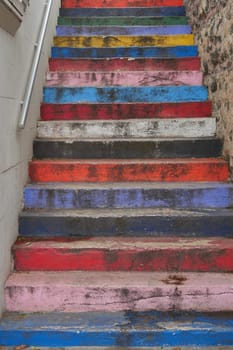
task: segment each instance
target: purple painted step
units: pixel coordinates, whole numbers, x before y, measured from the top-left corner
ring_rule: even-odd
[[[165,35],[186,34],[190,34],[192,31],[191,26],[187,25],[170,25],[168,26],[110,26],[112,27],[100,26],[58,26],[57,29],[57,36],[75,36],[81,35],[85,36],[92,35]]]
[[[57,86],[72,87],[85,87],[92,86],[96,87],[101,86],[162,86],[170,85],[175,86],[182,85],[195,86],[203,84],[203,74],[199,71],[167,71],[157,72],[153,71],[113,72],[101,72],[88,71],[84,72],[48,72],[47,77],[46,86],[51,87]]]
[[[88,272],[67,272],[43,272],[15,273],[11,275],[6,284],[5,291],[6,305],[7,311],[34,312],[45,312],[56,311],[67,312],[118,311],[125,310],[138,311],[155,310],[159,311],[182,310],[209,311],[207,312],[220,311],[233,311],[233,275],[225,273],[187,273],[177,274],[142,272]]]
[[[233,206],[233,185],[221,183],[165,183],[140,183],[136,184],[128,183],[107,185],[103,184],[93,185],[95,184],[61,184],[52,184],[42,185],[32,184],[27,186],[24,191],[24,204],[25,208],[36,209],[41,209],[45,208],[52,209],[69,209],[102,208],[136,208],[163,207],[192,208],[225,208]]]

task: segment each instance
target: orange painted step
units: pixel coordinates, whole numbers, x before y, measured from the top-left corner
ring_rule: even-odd
[[[74,271],[78,270],[89,271],[171,271],[188,272],[192,271],[207,272],[233,272],[233,239],[223,238],[200,238],[194,242],[193,238],[161,237],[139,237],[135,238],[123,237],[90,237],[87,239],[83,239],[43,240],[19,240],[15,245],[13,250],[15,266],[16,271]]]
[[[179,71],[200,70],[200,57],[186,57],[188,58],[172,59],[145,58],[145,59],[140,58],[132,60],[128,58],[114,58],[106,60],[107,59],[70,59],[54,58],[50,58],[49,63],[49,71],[102,71],[138,71],[142,70],[147,71],[153,70],[158,71],[166,71],[177,70]]]
[[[109,8],[113,7],[117,8],[132,7],[150,7],[171,6],[183,6],[183,0],[94,0],[96,1],[90,0],[62,0],[61,5],[64,8],[93,8],[91,7],[100,8]]]
[[[90,104],[86,103],[74,104],[47,104],[43,103],[41,106],[41,119],[45,121],[54,120],[113,120],[134,119],[141,118],[139,119],[165,118],[199,118],[210,117],[212,113],[212,106],[210,101],[203,102],[168,103],[112,103],[98,104],[94,103]]]
[[[101,160],[97,161],[93,160],[36,160],[31,162],[29,166],[29,174],[32,182],[102,182],[141,181],[171,181],[175,182],[186,181],[226,181],[229,176],[228,163],[222,159],[211,158],[205,159],[162,159],[156,160],[152,159],[144,160]]]

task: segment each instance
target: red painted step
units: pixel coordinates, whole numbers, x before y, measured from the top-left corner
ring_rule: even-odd
[[[59,59],[51,58],[49,61],[49,67],[50,71],[112,71],[116,70],[125,71],[138,71],[142,70],[147,71],[154,70],[158,71],[167,70],[185,70],[183,71],[192,70],[200,70],[200,57],[190,57],[192,58],[170,59],[155,59],[151,58],[143,59],[136,59],[132,60],[127,58],[119,59],[108,59],[110,60],[102,59]]]
[[[88,271],[173,271],[186,272],[190,271],[197,272],[233,272],[233,239],[207,238],[203,238],[193,241],[193,238],[119,238],[115,237],[106,239],[107,238],[94,238],[74,240],[32,241],[34,240],[18,241],[15,245],[13,250],[15,265],[15,269],[19,271],[73,271],[77,270]]]
[[[210,158],[206,159],[185,159],[133,160],[104,160],[100,161],[90,160],[50,160],[32,161],[29,166],[29,173],[30,177],[33,182],[74,182],[78,181],[83,182],[103,182],[142,181],[164,181],[168,182],[172,181],[176,182],[185,181],[225,181],[229,178],[228,163],[221,159]]]
[[[61,2],[63,8],[76,8],[78,7],[83,8],[100,7],[106,7],[104,8],[113,7],[117,8],[132,7],[144,7],[175,6],[183,6],[183,0],[103,0],[94,0],[96,1],[90,0],[62,0],[62,4]]]
[[[197,118],[210,117],[212,112],[211,102],[208,101],[204,102],[171,103],[143,103],[101,104],[90,104],[86,103],[78,104],[41,104],[41,119],[45,121],[54,120],[98,120],[96,119],[105,120],[118,120],[125,119],[148,118]]]

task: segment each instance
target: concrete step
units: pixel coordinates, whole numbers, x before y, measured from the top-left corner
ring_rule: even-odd
[[[44,103],[81,103],[85,102],[94,103],[108,103],[112,102],[116,103],[137,102],[163,103],[170,102],[191,102],[208,101],[208,91],[206,87],[202,86],[178,86],[152,87],[83,87],[79,88],[53,87],[44,87],[44,95],[43,99]]]
[[[183,6],[183,0],[128,0],[96,0],[94,4],[96,8],[105,8],[112,7],[117,8],[138,7],[145,7],[176,6]],[[61,5],[62,8],[89,8],[93,6],[93,1],[91,0],[62,0]]]
[[[204,312],[233,311],[233,274],[225,273],[184,273],[170,274],[166,272],[88,272],[84,271],[46,272],[34,272],[27,272],[13,273],[8,279],[5,286],[5,294],[6,310],[14,312],[51,312],[55,311],[66,312],[93,312],[98,311],[109,312],[130,310],[131,311],[147,311],[151,310],[164,311],[189,311]]]
[[[129,348],[133,350],[139,349],[150,350],[148,349],[158,350],[162,348],[169,350],[179,347],[183,350],[196,350],[200,349],[217,350],[232,350],[233,340],[232,313],[215,313],[159,312],[155,311],[145,312],[127,312],[117,312],[71,313],[66,313],[65,318],[63,313],[58,312],[52,313],[35,313],[31,314],[11,313],[5,313],[0,323],[0,345],[7,346],[20,346],[24,343],[26,346],[43,347],[74,347],[81,350],[121,350]],[[220,346],[226,346],[224,349]]]
[[[199,238],[197,241],[192,238],[136,238],[117,237],[111,238],[99,237],[78,240],[70,239],[60,241],[56,240],[51,241],[45,240],[34,240],[30,239],[18,241],[13,248],[14,266],[15,270],[20,271],[114,271],[146,271],[188,272],[233,272],[233,239],[207,238]]]
[[[111,209],[67,210],[28,210],[21,213],[19,220],[19,228],[20,236],[27,237],[51,238],[58,237],[62,238],[75,237],[90,237],[101,236],[110,237],[114,236],[133,237],[159,237],[161,236],[166,237],[170,236],[177,237],[213,237],[217,236],[226,237],[232,237],[233,213],[232,209],[177,209],[161,208]]]
[[[228,163],[224,160],[215,158],[191,159],[166,159],[126,160],[116,160],[118,159],[108,160],[103,159],[97,160],[35,160],[29,163],[29,175],[32,182],[120,182],[131,181],[136,182],[140,181],[157,182],[164,181],[162,182],[207,181],[213,182],[220,181],[227,181],[229,177]]]
[[[159,140],[149,139],[120,139],[99,140],[93,139],[84,139],[80,141],[64,139],[36,139],[33,144],[34,156],[37,159],[51,158],[74,159],[76,158],[81,159],[127,159],[166,158],[200,158],[217,157],[221,156],[222,148],[222,141],[214,138],[202,138],[198,139],[163,139]]]
[[[53,42],[56,47],[83,48],[103,48],[110,47],[108,48],[127,47],[138,47],[153,46],[162,47],[183,46],[187,46],[194,45],[194,38],[193,34],[181,34],[179,35],[141,35],[137,36],[125,35],[93,36],[55,36]]]
[[[233,185],[225,183],[190,183],[125,183],[93,184],[87,183],[81,184],[68,183],[48,184],[28,184],[24,190],[24,207],[31,209],[71,209],[104,208],[182,208],[233,208]]]
[[[127,25],[125,26],[116,26],[118,25],[112,26],[86,26],[81,25],[79,26],[57,26],[56,30],[57,36],[77,36],[81,35],[85,36],[98,35],[102,35],[106,36],[113,35],[138,35],[136,36],[145,35],[168,35],[187,34],[191,34],[192,30],[190,25],[175,25],[161,26],[163,25],[155,26],[131,26]]]
[[[181,86],[179,85],[195,86],[203,84],[203,73],[199,71],[157,71],[159,72],[151,71],[132,71],[128,72],[124,71],[113,72],[115,71],[103,72],[90,71],[82,72],[62,72],[59,71],[55,72],[51,72],[47,73],[45,86],[50,87],[93,87],[116,86],[131,86],[135,87],[140,86]]]
[[[112,16],[106,17],[62,17],[58,16],[58,25],[79,26],[83,25],[92,26],[115,26],[113,25],[122,26],[135,26],[135,25],[139,26],[172,25],[187,25],[188,21],[187,17],[183,16],[150,17],[125,17],[123,16],[111,17]]]
[[[38,122],[37,135],[39,138],[62,139],[74,140],[91,139],[107,140],[108,139],[125,139],[129,138],[129,143],[131,139],[170,138],[189,138],[206,137],[204,138],[213,137],[216,135],[216,118],[190,118],[170,119],[166,119],[142,119],[103,121],[90,121],[46,121]]]
[[[129,17],[160,17],[169,16],[167,17],[174,16],[185,16],[185,7],[181,6],[157,7],[138,7],[134,8],[132,7],[114,8],[116,7],[108,8],[93,8],[93,3],[90,8],[60,8],[60,16],[65,17],[114,17],[118,16]]]
[[[50,58],[49,63],[49,68],[50,72],[58,71],[61,72],[73,72],[71,71],[78,72],[76,71],[83,72],[91,71],[100,72],[111,71],[115,72],[122,71],[120,72],[129,71],[131,72],[136,71],[141,71],[143,67],[143,72],[151,71],[155,72],[162,71],[200,71],[200,57],[187,57],[189,58],[169,59],[160,59],[146,58],[130,59],[126,58],[100,59],[60,59]]]
[[[211,102],[209,101],[204,101],[202,102],[160,103],[104,103],[98,104],[94,103],[90,104],[86,103],[70,104],[50,104],[42,103],[41,108],[41,119],[45,121],[54,120],[116,120],[144,118],[144,119],[153,118],[151,119],[158,118],[201,118],[210,117],[212,113]]]
[[[85,48],[59,47],[52,47],[52,58],[90,58],[94,59],[103,58],[121,58],[125,57],[130,58],[175,58],[192,57],[196,57],[198,53],[197,45],[183,46],[157,47],[153,46],[137,47],[121,47]]]

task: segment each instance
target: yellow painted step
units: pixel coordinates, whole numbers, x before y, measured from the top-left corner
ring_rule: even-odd
[[[75,37],[65,36],[54,37],[54,46],[63,47],[81,48],[92,47],[100,48],[103,47],[124,47],[137,46],[141,47],[148,46],[156,46],[160,47],[173,46],[177,46],[194,45],[194,38],[193,34],[185,34],[187,35],[182,35],[150,36],[152,35],[144,36],[79,36]]]

